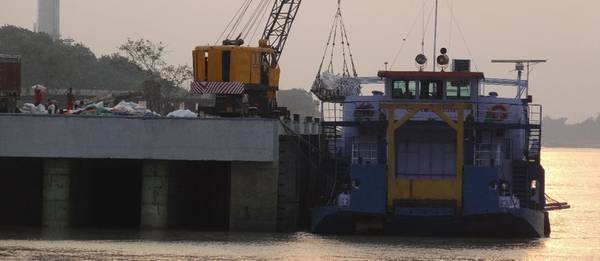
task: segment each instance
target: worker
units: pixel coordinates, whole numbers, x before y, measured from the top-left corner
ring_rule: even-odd
[[[337,198],[337,205],[340,207],[350,207],[351,205],[351,196],[348,190],[345,190],[345,191],[339,194]]]
[[[242,97],[242,117],[246,117],[248,115],[249,101],[248,94],[246,93],[244,93]]]
[[[41,104],[43,100],[43,90],[42,88],[38,86],[39,87],[35,87],[34,91],[35,95],[35,105],[37,106]]]
[[[72,88],[69,88],[69,89],[66,95],[67,97],[67,99],[66,110],[69,111],[74,109],[74,100],[75,98],[72,92]]]

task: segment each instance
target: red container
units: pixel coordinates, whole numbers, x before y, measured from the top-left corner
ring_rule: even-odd
[[[16,93],[17,97],[20,96],[21,90],[21,57],[13,55],[6,55],[0,54],[0,97],[5,97],[10,95]]]

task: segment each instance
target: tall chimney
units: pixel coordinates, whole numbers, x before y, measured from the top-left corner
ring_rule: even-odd
[[[37,31],[49,34],[55,40],[60,38],[60,0],[38,0],[38,14]]]

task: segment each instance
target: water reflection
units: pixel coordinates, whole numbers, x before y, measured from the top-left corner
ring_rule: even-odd
[[[147,260],[196,259],[205,260],[443,260],[447,259],[470,260],[492,259],[497,260],[590,260],[600,259],[600,227],[596,226],[600,214],[599,193],[600,181],[600,150],[546,149],[543,160],[547,172],[548,194],[558,199],[568,201],[574,207],[569,210],[551,213],[553,232],[551,239],[521,239],[437,238],[404,238],[400,237],[320,236],[307,233],[281,234],[209,232],[138,230],[76,230],[0,229],[0,259],[124,259]]]

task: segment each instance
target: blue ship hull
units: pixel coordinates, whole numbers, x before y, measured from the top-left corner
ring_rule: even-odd
[[[475,215],[457,216],[403,216],[372,214],[336,207],[325,207],[313,209],[312,216],[311,232],[318,234],[334,234],[338,235],[351,234],[369,234],[403,236],[431,236],[454,237],[496,237],[519,238],[537,238],[549,236],[550,231],[547,211],[543,211],[527,209],[511,209],[504,212]]]

